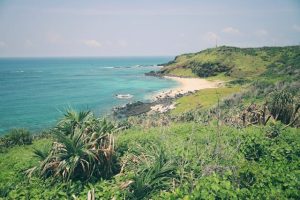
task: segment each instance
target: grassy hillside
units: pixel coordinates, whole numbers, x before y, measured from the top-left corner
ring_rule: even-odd
[[[213,88],[209,89],[205,89],[198,91],[194,94],[182,97],[176,100],[176,108],[170,111],[172,115],[176,115],[190,111],[191,111],[198,108],[201,109],[206,109],[215,105],[218,103],[218,100],[222,100],[223,98],[227,97],[232,94],[236,93],[242,89],[239,87],[224,87],[215,89]]]
[[[173,61],[166,63],[159,73],[166,75],[187,76],[195,77],[196,76],[205,77],[218,76],[222,77],[222,75],[233,79],[244,78],[252,78],[262,74],[269,69],[278,70],[289,66],[295,70],[300,70],[300,46],[282,47],[245,48],[241,48],[222,46],[220,47],[204,50],[197,53],[184,54],[176,57]]]
[[[85,199],[89,196],[98,199],[185,199],[189,200],[204,199],[300,199],[300,175],[300,95],[299,47],[241,49],[230,47],[222,47],[206,50],[198,53],[179,56],[162,69],[161,73],[186,76],[197,76],[195,72],[205,66],[216,71],[228,70],[207,78],[227,80],[222,88],[202,90],[188,96],[176,99],[177,108],[168,113],[136,116],[120,121],[107,120],[94,116],[91,112],[83,111],[79,112],[67,111],[64,116],[54,128],[39,136],[32,137],[25,129],[12,130],[4,137],[0,138],[0,199]],[[210,73],[209,69],[203,72]]]
[[[216,89],[209,89],[200,91],[185,97],[180,98],[176,101],[178,106],[171,113],[176,115],[194,110],[200,107],[205,108],[216,105],[217,101],[228,98],[232,94],[238,92],[238,88],[243,91],[245,91],[252,85],[258,83],[267,85],[271,85],[280,82],[298,83],[300,76],[300,46],[282,47],[245,48],[228,47],[224,46],[205,50],[197,53],[185,54],[178,56],[172,61],[164,65],[164,67],[157,73],[161,75],[172,75],[186,77],[204,77],[209,80],[222,80],[227,83],[222,88]],[[248,98],[248,103],[255,101],[258,99]]]

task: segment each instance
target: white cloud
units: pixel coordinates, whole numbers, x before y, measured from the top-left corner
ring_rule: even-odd
[[[230,34],[237,34],[235,35],[240,34],[241,34],[241,33],[238,29],[231,27],[227,27],[223,29],[222,32]]]
[[[102,44],[96,40],[84,40],[83,43],[84,44],[89,47],[97,48],[102,47]]]
[[[216,33],[212,32],[208,32],[204,35],[203,39],[208,42],[214,43],[218,41],[216,40],[220,40],[220,38]]]
[[[292,27],[295,31],[300,32],[300,26],[295,24],[296,25],[292,25],[294,26]]]
[[[2,41],[0,41],[0,47],[5,47],[6,45],[6,43]]]
[[[255,33],[254,33],[256,36],[263,37],[268,35],[268,32],[266,30],[262,29],[255,31]]]

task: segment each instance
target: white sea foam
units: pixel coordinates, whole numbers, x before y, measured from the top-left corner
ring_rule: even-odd
[[[117,94],[116,97],[120,99],[131,99],[133,96],[134,95],[128,94]]]

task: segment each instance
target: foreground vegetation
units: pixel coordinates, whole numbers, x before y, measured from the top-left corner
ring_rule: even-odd
[[[255,53],[262,57],[277,51],[274,55],[276,62],[272,68],[267,67],[260,71],[246,70],[247,77],[234,77],[235,72],[230,75],[224,88],[203,90],[189,96],[179,98],[177,108],[169,113],[131,117],[122,121],[110,120],[99,118],[87,111],[76,112],[71,110],[67,112],[54,128],[42,134],[34,135],[23,129],[14,129],[0,139],[0,199],[141,199],[300,199],[300,175],[300,130],[299,65],[296,61],[295,47],[288,47],[282,51],[275,48],[266,48],[266,53],[262,50],[245,50],[251,55]],[[223,71],[218,71],[225,63],[219,62],[213,68],[217,68],[217,77],[225,76]],[[210,54],[201,55],[201,59],[214,55],[214,50],[207,50]],[[290,55],[280,62],[276,58],[286,54]],[[252,63],[251,59],[247,53],[245,63]],[[237,49],[229,48],[229,52],[235,55]],[[234,61],[241,70],[245,68]],[[262,62],[271,63],[266,57]],[[222,46],[222,53],[226,53]],[[249,79],[256,74],[255,78]]]

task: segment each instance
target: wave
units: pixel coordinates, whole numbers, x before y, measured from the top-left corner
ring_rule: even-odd
[[[121,99],[129,99],[133,98],[133,95],[129,94],[116,94],[116,96],[115,94],[116,98]]]

